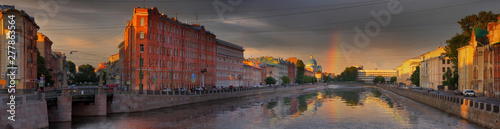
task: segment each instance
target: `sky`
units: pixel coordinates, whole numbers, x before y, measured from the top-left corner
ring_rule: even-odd
[[[59,51],[67,54],[67,59],[73,61],[76,65],[90,64],[97,68],[97,63],[110,61],[108,57],[119,52],[117,46],[123,39],[123,31],[127,21],[131,19],[134,7],[157,7],[160,12],[172,17],[177,15],[177,19],[185,23],[199,23],[219,38],[244,47],[244,54],[246,58],[252,57],[269,56],[285,58],[294,57],[307,61],[312,53],[318,64],[323,66],[323,72],[339,74],[346,67],[354,65],[362,65],[366,69],[395,69],[405,60],[446,45],[445,41],[461,31],[460,26],[457,22],[466,16],[484,11],[492,11],[500,14],[500,1],[496,0],[402,0],[398,1],[384,0],[144,0],[99,0],[0,0],[0,4],[16,6],[16,9],[25,10],[29,15],[34,17],[40,28],[39,32],[45,34],[54,42],[52,47],[53,51]],[[70,51],[78,51],[71,54]]]

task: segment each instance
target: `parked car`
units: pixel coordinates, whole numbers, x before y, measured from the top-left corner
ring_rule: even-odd
[[[458,95],[459,95],[463,94],[458,90],[455,90],[454,93]]]
[[[434,89],[433,88],[429,88],[429,91],[434,91]]]
[[[413,87],[413,88],[418,90],[422,90],[422,87],[415,87],[417,86]]]
[[[469,89],[465,89],[463,92],[463,94],[465,97],[470,96],[475,96],[474,91],[475,90]]]
[[[165,92],[168,92],[172,90],[170,88],[166,88],[162,90]]]

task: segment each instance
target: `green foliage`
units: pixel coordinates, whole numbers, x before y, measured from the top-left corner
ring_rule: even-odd
[[[390,82],[391,84],[397,81],[397,77],[395,76],[394,76],[390,78]]]
[[[458,49],[468,44],[471,39],[472,32],[473,28],[486,29],[489,22],[497,22],[497,19],[500,15],[500,14],[496,14],[491,11],[482,11],[476,14],[469,15],[463,18],[459,21],[457,23],[461,25],[462,30],[462,34],[457,34],[450,39],[446,41],[447,45],[445,48],[445,55],[452,61],[453,65],[453,71],[447,71],[444,76],[446,80],[442,83],[454,89],[458,81],[459,76],[458,73]]]
[[[331,78],[331,77],[324,74],[323,74],[321,78],[322,78],[323,82],[324,83],[329,82],[334,80]]]
[[[45,58],[41,56],[39,52],[37,50],[37,77],[39,80],[42,75],[44,76],[44,80],[45,82],[44,86],[54,86],[55,82],[52,78],[52,75],[50,73],[48,67],[47,69]]]
[[[442,82],[444,86],[445,85],[448,86],[449,89],[456,89],[459,87],[456,87],[458,83],[458,71],[454,69],[455,70],[447,70],[443,76],[446,79]]]
[[[290,78],[287,76],[282,76],[281,78],[283,82],[283,85],[285,85],[289,83],[290,83]]]
[[[338,78],[342,81],[356,81],[357,75],[357,68],[353,66],[349,67],[346,67],[344,71],[340,74],[340,78]]]
[[[77,73],[75,78],[76,80],[76,82],[81,82],[79,83],[86,82],[91,82],[95,83],[99,80],[98,79],[95,72],[94,71],[94,67],[89,64],[84,64],[86,65],[80,65],[78,69],[79,71],[79,73]]]
[[[264,81],[267,83],[265,84],[276,84],[276,79],[275,79],[272,77],[267,77],[267,79],[266,77]]]
[[[462,34],[456,34],[455,36],[450,39],[446,41],[447,45],[445,48],[445,52],[444,54],[452,61],[453,65],[454,68],[458,68],[455,66],[458,66],[458,48],[460,48],[467,45],[470,40],[471,36],[470,35]]]
[[[304,81],[305,78],[304,76],[305,72],[304,69],[305,71],[305,66],[302,60],[298,60],[296,64],[296,67],[297,71],[295,81],[300,84],[304,83],[305,79]]]
[[[76,69],[76,65],[71,61],[67,61],[68,67],[70,73],[68,81],[69,81],[69,84],[73,84],[77,82],[75,81]]]
[[[412,73],[411,77],[410,81],[411,79],[411,83],[417,86],[419,86],[420,82],[420,66],[417,66],[415,71]]]
[[[467,35],[471,35],[473,29],[475,28],[486,29],[488,22],[496,22],[498,17],[500,16],[499,14],[496,14],[491,11],[485,12],[487,11],[482,11],[477,14],[477,15],[475,14],[469,15],[457,22],[457,23],[461,25],[462,31],[463,34]]]
[[[373,83],[378,84],[376,83],[382,84],[380,83],[385,83],[386,82],[384,77],[382,76],[377,76],[373,79]]]

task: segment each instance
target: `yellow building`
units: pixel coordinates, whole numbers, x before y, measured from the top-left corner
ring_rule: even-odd
[[[419,67],[419,65],[422,60],[419,55],[418,57],[411,58],[404,61],[401,65],[397,67],[397,81],[398,83],[402,83],[405,85],[409,85],[411,84],[410,77],[411,79],[411,75],[415,70],[418,65]]]
[[[419,56],[408,59],[403,62],[403,64],[397,67],[397,81],[398,83],[402,83],[405,85],[410,85],[411,83],[411,79],[410,81],[411,76],[416,69],[417,65],[418,67],[422,61],[426,59],[429,59],[441,56],[444,52],[445,52],[443,47],[438,47],[437,49],[423,54]]]
[[[461,92],[462,91],[465,89],[472,89],[473,71],[473,66],[472,68],[473,63],[473,59],[475,48],[470,44],[466,46],[464,46],[458,49],[458,73],[459,71],[458,88]]]

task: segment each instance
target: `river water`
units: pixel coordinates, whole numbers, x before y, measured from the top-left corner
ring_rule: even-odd
[[[110,129],[147,128],[193,128],[197,129],[201,128],[218,129],[260,129],[264,128],[289,129],[320,129],[343,128],[378,128],[385,129],[408,128],[461,128],[466,129],[483,128],[479,126],[457,117],[397,95],[387,92],[381,92],[372,87],[354,86],[335,86],[326,87],[293,91],[229,99],[193,104],[179,106],[135,113],[108,114],[107,116],[95,117],[73,117],[73,122],[61,123],[50,123],[50,128],[66,128],[97,129],[101,128]]]

